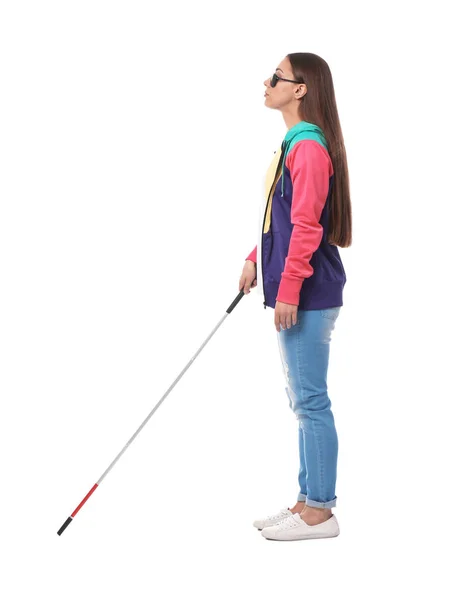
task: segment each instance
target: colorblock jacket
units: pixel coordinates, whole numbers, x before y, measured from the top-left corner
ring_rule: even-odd
[[[328,244],[327,237],[329,225],[329,206],[334,173],[324,134],[318,126],[302,120],[287,131],[281,146],[276,152],[266,174],[264,195],[260,210],[259,221],[260,241],[246,258],[256,263],[257,281],[256,291],[264,296],[264,309],[268,306],[275,308],[276,301],[297,305],[302,310],[330,308],[343,305],[343,289],[347,279],[337,246]]]

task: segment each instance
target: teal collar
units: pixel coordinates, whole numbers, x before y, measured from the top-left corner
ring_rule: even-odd
[[[314,131],[321,130],[318,126],[312,123],[302,120],[287,130],[286,135],[285,133],[284,141],[289,141],[301,131],[310,130]]]

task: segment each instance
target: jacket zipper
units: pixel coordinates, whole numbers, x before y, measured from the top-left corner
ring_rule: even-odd
[[[263,271],[262,267],[263,257],[263,240],[265,221],[267,212],[268,204],[268,199],[266,199],[266,206],[263,219],[262,226],[261,248],[261,270],[263,294],[264,298],[263,302],[264,308],[265,309],[267,308],[266,301],[264,283]]]

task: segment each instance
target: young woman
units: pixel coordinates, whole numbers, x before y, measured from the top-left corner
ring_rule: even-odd
[[[266,106],[281,111],[288,130],[280,147],[274,156],[266,176],[266,191],[261,208],[260,223],[260,241],[247,258],[239,283],[239,289],[247,293],[259,283],[258,291],[264,296],[264,305],[275,309],[275,323],[280,353],[286,379],[289,404],[298,421],[300,466],[298,476],[299,490],[297,501],[292,508],[283,508],[278,514],[253,522],[265,538],[286,540],[334,537],[339,534],[339,524],[331,509],[336,506],[335,484],[337,467],[338,441],[330,399],[327,392],[327,375],[331,335],[343,304],[343,289],[347,279],[337,247],[349,247],[352,242],[352,219],[347,162],[330,69],[322,58],[312,53],[293,53],[287,55],[279,64],[273,76],[264,82]]]

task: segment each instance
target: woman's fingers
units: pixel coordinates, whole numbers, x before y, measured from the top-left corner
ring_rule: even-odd
[[[257,281],[255,278],[255,267],[249,268],[245,267],[239,281],[239,290],[244,289],[244,293],[246,294],[250,293],[250,289],[257,285]]]

